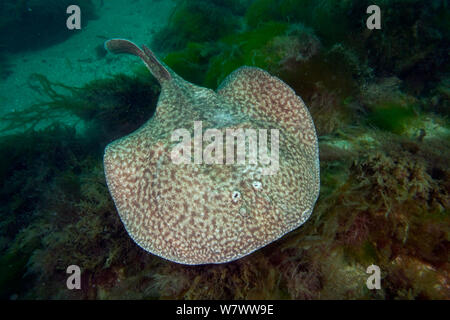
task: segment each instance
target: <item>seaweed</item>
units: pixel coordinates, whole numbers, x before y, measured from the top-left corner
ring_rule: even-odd
[[[183,49],[189,42],[212,42],[226,35],[235,32],[239,27],[239,20],[228,6],[223,6],[226,4],[218,3],[224,1],[215,1],[197,0],[195,1],[181,1],[174,10],[170,18],[168,25],[154,35],[152,42],[152,47],[159,51],[166,52]]]
[[[86,216],[67,222],[60,227],[61,232],[43,239],[56,252],[64,252],[64,262],[58,267],[44,250],[32,259],[37,274],[52,275],[42,295],[49,297],[67,297],[68,293],[51,287],[56,277],[50,270],[59,270],[75,258],[85,262],[87,282],[96,285],[76,297],[109,299],[123,297],[133,298],[222,299],[254,299],[277,298],[282,299],[353,298],[445,298],[444,283],[448,229],[445,222],[445,211],[438,208],[449,205],[445,190],[447,179],[432,172],[449,175],[445,163],[449,160],[438,155],[450,147],[438,140],[427,144],[413,143],[407,139],[388,136],[373,155],[367,155],[362,148],[353,153],[322,148],[324,155],[321,165],[324,175],[322,185],[329,186],[329,173],[339,178],[339,183],[333,183],[328,192],[322,193],[311,221],[278,241],[240,260],[222,265],[192,267],[175,264],[144,253],[134,245],[123,231],[117,218],[111,218],[112,206],[102,185],[86,181],[89,190],[82,195],[83,203],[90,198],[88,206],[81,206]],[[372,292],[366,288],[366,267],[374,263],[390,276],[383,278],[383,291]],[[77,243],[85,249],[69,249],[76,244],[71,240],[77,234],[85,234]],[[101,181],[101,170],[97,168],[89,176]],[[439,202],[429,202],[429,194],[441,194]],[[419,271],[418,266],[423,265],[427,276],[416,279]],[[132,265],[122,260],[126,257],[133,260]],[[348,174],[336,176],[342,170]],[[406,273],[403,277],[391,275]],[[96,216],[91,216],[89,212],[97,212]],[[416,261],[413,263],[404,263],[400,261]],[[43,273],[41,268],[49,268]]]
[[[270,56],[265,55],[264,48],[274,37],[284,34],[288,27],[285,23],[269,22],[256,29],[222,38],[220,41],[221,53],[211,59],[204,83],[206,87],[215,88],[223,81],[226,76],[236,69],[245,65],[250,66],[254,66],[266,69],[270,65]]]
[[[4,252],[0,258],[0,298],[5,299],[12,299],[17,298],[17,293],[27,289],[27,282],[30,277],[25,276],[30,258],[33,253],[40,245],[40,241],[37,235],[30,230],[26,229],[27,232],[22,232],[17,238],[13,245],[5,252]]]
[[[377,107],[378,108],[368,115],[368,122],[373,125],[381,129],[400,134],[404,132],[410,122],[414,119],[416,115],[412,108],[406,108],[393,103],[387,102]]]
[[[346,17],[351,8],[352,2],[347,1],[325,0],[318,1],[306,0],[255,0],[246,13],[246,22],[252,27],[256,27],[261,23],[273,20],[282,22],[297,23],[301,23],[313,28],[316,33],[322,38],[327,45],[346,40],[349,34],[350,29]]]
[[[359,99],[365,110],[366,114],[365,120],[368,125],[383,130],[398,134],[405,134],[409,133],[409,129],[421,118],[420,113],[423,112],[423,103],[418,99],[413,96],[404,93],[400,88],[402,84],[401,80],[395,77],[390,77],[367,83],[362,87]]]
[[[87,84],[82,88],[72,87],[59,83],[50,82],[44,75],[34,74],[30,77],[29,85],[44,97],[44,100],[20,111],[15,111],[0,117],[4,123],[3,132],[25,128],[34,129],[41,125],[48,125],[55,121],[66,119],[68,115],[73,116],[85,122],[91,129],[90,133],[97,137],[105,143],[135,130],[152,116],[155,110],[157,98],[160,89],[156,81],[147,74],[142,75],[138,72],[131,76],[119,74],[109,79],[95,80]]]
[[[48,188],[48,184],[59,176],[64,176],[67,172],[78,173],[81,169],[78,162],[94,152],[88,149],[76,135],[72,128],[55,125],[39,132],[31,131],[1,137],[0,145],[3,152],[0,158],[0,176],[3,182],[0,192],[0,211],[2,218],[0,226],[0,233],[3,239],[7,239],[9,244],[1,248],[2,256],[0,263],[2,277],[0,281],[0,294],[4,298],[24,290],[29,284],[29,279],[26,275],[29,260],[36,249],[40,247],[40,238],[46,229],[35,223],[43,213],[47,200],[51,198]],[[67,199],[72,197],[73,188],[69,188],[68,180],[66,177],[63,190],[67,191]]]
[[[412,298],[417,297],[427,298],[446,297],[442,286],[443,269],[438,269],[446,260],[445,249],[448,245],[446,227],[448,220],[445,213],[449,205],[445,179],[448,172],[444,164],[448,156],[448,143],[437,147],[443,140],[430,140],[427,144],[412,142],[406,139],[395,138],[391,134],[375,152],[365,155],[362,151],[356,163],[346,162],[349,172],[347,183],[343,183],[333,192],[326,195],[328,210],[333,210],[322,218],[324,223],[335,214],[337,219],[336,240],[344,246],[345,254],[350,261],[354,259],[359,263],[366,266],[374,262],[389,274],[393,263],[399,255],[411,257],[422,264],[431,264],[434,271],[438,276],[426,284],[426,293],[424,293],[424,284],[411,278],[405,283],[396,288],[397,292],[391,290],[398,284],[393,278],[388,277],[388,298],[403,297],[401,291],[408,286],[419,288]],[[323,202],[319,202],[316,214],[324,213]],[[438,171],[442,176],[433,175],[434,170]],[[326,186],[328,180],[322,180]],[[438,155],[445,154],[443,158]]]
[[[383,1],[382,6],[385,13],[383,20],[383,28],[377,32],[371,32],[363,42],[365,47],[365,52],[376,73],[382,75],[395,74],[405,81],[409,92],[419,94],[429,92],[442,74],[449,71],[448,54],[450,44],[447,30],[445,26],[445,19],[448,15],[447,1],[435,1],[431,6],[427,1],[415,0],[413,1]]]
[[[321,193],[310,219],[305,224],[271,244],[241,259],[222,265],[188,266],[176,264],[147,253],[134,244],[121,223],[107,189],[101,159],[104,146],[110,141],[134,130],[152,116],[160,88],[143,67],[130,76],[121,75],[91,82],[80,89],[52,82],[42,75],[33,75],[29,84],[45,98],[30,109],[7,115],[9,136],[0,137],[0,177],[4,183],[0,191],[0,269],[0,291],[2,298],[97,299],[448,299],[448,274],[450,185],[448,120],[432,113],[447,115],[449,98],[446,64],[442,54],[448,38],[443,1],[434,1],[427,8],[424,1],[374,1],[386,10],[386,30],[367,33],[361,15],[368,1],[324,1],[258,0],[233,7],[239,0],[214,0],[194,14],[202,1],[181,2],[172,17],[167,42],[159,44],[169,51],[164,61],[178,73],[190,81],[214,88],[232,71],[245,64],[262,67],[286,82],[303,98],[310,111],[319,134]],[[64,289],[67,265],[78,264],[82,269],[82,291],[71,291]],[[374,291],[366,288],[367,266],[377,264],[382,270],[382,289]],[[233,17],[221,28],[198,28],[216,17],[222,7],[227,7],[224,17]],[[69,115],[79,120],[85,130],[63,125]],[[442,129],[438,134],[426,125],[427,118]],[[401,17],[395,8],[402,4],[410,15]],[[422,81],[422,70],[431,67],[427,84]],[[184,28],[195,34],[175,36],[175,32]],[[439,71],[430,59],[435,58],[444,65]],[[246,26],[238,25],[245,11]],[[190,21],[180,15],[187,13],[196,19]],[[421,127],[419,137],[410,133]],[[336,24],[337,16],[347,21]],[[409,31],[400,34],[402,25]],[[409,45],[413,52],[407,60]]]
[[[255,0],[246,13],[246,21],[251,28],[255,28],[269,21],[275,21],[293,23],[300,23],[312,28],[319,37],[324,45],[329,48],[339,43],[353,48],[361,60],[367,61],[377,74],[384,76],[395,73],[407,82],[410,91],[427,92],[435,85],[442,73],[449,71],[448,57],[447,53],[449,48],[448,19],[447,1],[435,1],[431,7],[426,1],[419,0],[409,1],[346,1],[324,0],[319,1],[303,0]],[[366,8],[372,4],[377,4],[383,9],[382,30],[368,32],[364,22]]]
[[[435,89],[431,91],[430,97],[428,101],[424,103],[426,110],[429,111],[434,112],[448,118],[450,115],[450,79],[447,75],[438,83]]]
[[[205,75],[207,71],[210,58],[217,54],[218,48],[210,43],[199,43],[189,42],[184,49],[167,54],[163,60],[169,67],[186,80],[193,83],[202,84],[205,80]]]

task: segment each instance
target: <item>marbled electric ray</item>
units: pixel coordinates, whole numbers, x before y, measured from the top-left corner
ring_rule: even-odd
[[[134,241],[146,251],[175,262],[185,264],[225,263],[243,257],[281,237],[286,233],[302,225],[310,216],[319,193],[319,158],[317,137],[312,119],[303,101],[281,80],[258,68],[242,67],[233,72],[215,91],[187,82],[158,60],[152,52],[143,45],[143,51],[129,40],[113,39],[105,43],[106,48],[112,53],[127,53],[139,56],[162,87],[155,115],[136,131],[109,144],[105,149],[104,162],[107,184],[125,228]],[[203,130],[213,128],[220,130],[244,128],[251,129],[279,129],[279,170],[273,175],[261,174],[262,165],[258,164],[175,164],[170,157],[175,144],[171,139],[173,131],[182,127],[194,133],[194,121],[202,121]]]

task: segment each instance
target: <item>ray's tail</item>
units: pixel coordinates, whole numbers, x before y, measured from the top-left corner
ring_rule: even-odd
[[[125,39],[111,39],[105,42],[105,49],[115,54],[131,54],[140,57],[152,74],[161,84],[172,79],[172,77],[168,70],[167,70],[150,49],[144,45],[141,47],[144,49],[139,48],[137,45],[130,41]]]

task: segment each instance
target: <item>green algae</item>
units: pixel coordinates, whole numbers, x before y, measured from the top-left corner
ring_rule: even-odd
[[[273,20],[277,21],[293,23],[294,22],[300,22],[310,27],[313,27],[316,31],[326,42],[331,44],[336,42],[345,40],[349,33],[349,27],[346,21],[343,17],[349,9],[349,5],[347,1],[324,0],[319,1],[307,0],[255,0],[249,8],[245,16],[248,24],[253,27],[257,27],[261,23]]]
[[[207,43],[196,43],[190,42],[184,49],[167,54],[163,60],[169,67],[186,80],[197,84],[201,84],[205,81],[205,77],[208,67],[209,60],[217,51],[217,47],[211,45]]]
[[[400,134],[404,132],[412,121],[412,120],[416,118],[416,115],[414,111],[411,107],[406,107],[393,103],[386,103],[379,106],[372,112],[368,116],[368,122],[378,128],[382,130],[388,131],[393,133]]]
[[[220,44],[223,49],[220,54],[212,58],[207,72],[204,84],[208,87],[215,88],[221,83],[228,74],[240,67],[245,65],[259,67],[266,70],[270,63],[270,57],[264,54],[263,50],[265,45],[275,37],[284,33],[288,28],[287,24],[273,22],[269,22],[256,29],[226,37],[220,40]]]
[[[152,41],[152,47],[160,51],[164,52],[183,49],[189,42],[207,42],[214,41],[228,34],[235,32],[239,27],[239,20],[230,9],[217,1],[199,0],[194,1],[180,1],[180,3],[174,10],[170,18],[168,25],[156,34]]]

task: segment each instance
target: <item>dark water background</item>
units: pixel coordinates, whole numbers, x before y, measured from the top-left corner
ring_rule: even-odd
[[[90,25],[125,7],[140,11],[147,1],[22,1],[3,0],[0,4],[0,81],[6,83],[19,76],[24,86],[6,93],[19,99],[25,89],[38,93],[40,98],[14,107],[1,100],[0,167],[0,292],[2,299],[161,299],[445,299],[449,299],[449,215],[450,171],[449,112],[450,86],[449,69],[450,13],[448,1],[411,0],[345,1],[321,0],[178,0],[159,28],[151,32],[143,28],[137,39],[152,48],[175,72],[193,83],[215,89],[229,73],[243,65],[260,67],[281,78],[303,98],[313,118],[320,139],[321,193],[311,218],[306,224],[263,249],[232,263],[192,267],[176,264],[147,253],[134,244],[123,228],[105,183],[102,160],[103,150],[108,143],[137,129],[153,115],[160,88],[146,69],[135,61],[107,54],[102,46],[106,34],[98,34],[88,44],[84,38]],[[19,54],[28,54],[45,61],[48,48],[67,45],[76,54],[78,49],[67,43],[79,38],[80,57],[88,51],[88,57],[69,61],[70,68],[56,68],[59,75],[56,82],[47,72],[51,65],[25,75],[12,63]],[[82,11],[82,30],[67,31],[65,10],[69,4],[78,4]],[[68,290],[66,268],[73,264],[80,266],[82,273],[82,290]],[[113,35],[133,38],[135,24],[150,24],[152,16],[137,15]],[[381,30],[368,30],[366,7],[376,3],[381,9]],[[369,290],[366,285],[368,265],[380,266],[382,277],[381,290]],[[85,82],[75,86],[69,81],[87,64],[99,68],[111,68],[109,74],[87,73]],[[122,65],[125,72],[115,72],[114,65]]]

